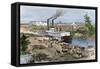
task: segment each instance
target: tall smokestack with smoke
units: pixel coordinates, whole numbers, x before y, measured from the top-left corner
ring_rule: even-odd
[[[49,20],[53,18],[51,17],[47,19],[47,27],[48,31],[50,27],[49,21],[51,21]]]
[[[49,22],[51,18],[52,20],[52,26],[54,29],[54,20],[63,15],[64,13],[64,11],[59,9],[55,11],[57,12],[54,14],[54,15],[47,19],[47,23],[48,31],[50,27],[48,26],[50,25]]]

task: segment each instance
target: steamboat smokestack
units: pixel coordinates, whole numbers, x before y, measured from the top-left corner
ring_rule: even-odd
[[[51,23],[53,29],[54,27],[54,20],[63,15],[64,14],[63,10],[56,10],[56,13],[54,15],[47,19],[47,28],[49,31],[50,25],[50,23],[49,25],[51,18],[52,20],[52,25]]]

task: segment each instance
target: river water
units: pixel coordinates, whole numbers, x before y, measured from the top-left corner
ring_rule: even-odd
[[[73,38],[72,40],[72,44],[75,45],[76,45],[84,47],[91,46],[95,46],[95,39],[87,39],[77,38]]]

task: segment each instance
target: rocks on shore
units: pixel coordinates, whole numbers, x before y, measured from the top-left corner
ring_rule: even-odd
[[[36,44],[35,42],[35,45],[32,45],[30,51],[31,49],[31,54],[34,62],[38,62],[47,61],[49,62],[54,61],[67,61],[71,60],[71,61],[76,59],[77,61],[77,59],[86,58],[91,56],[94,55],[95,49],[96,48],[94,48],[91,46],[90,46],[86,48],[87,47],[74,46],[70,44],[63,42],[62,42],[55,40],[51,41],[53,40],[42,40],[40,41],[39,39],[35,38],[36,40],[35,41],[41,42]]]

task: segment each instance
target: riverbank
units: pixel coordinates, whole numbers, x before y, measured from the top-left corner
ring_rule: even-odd
[[[27,63],[37,63],[52,62],[67,61],[73,61],[84,60],[88,60],[95,59],[95,47],[91,46],[84,47],[72,45],[72,44],[67,43],[56,40],[51,40],[47,37],[39,37],[33,36],[29,38],[29,39],[31,43],[28,47],[27,51],[30,56],[32,57],[31,60],[27,61]],[[26,61],[28,59],[27,57]],[[23,59],[25,58],[20,58]]]

